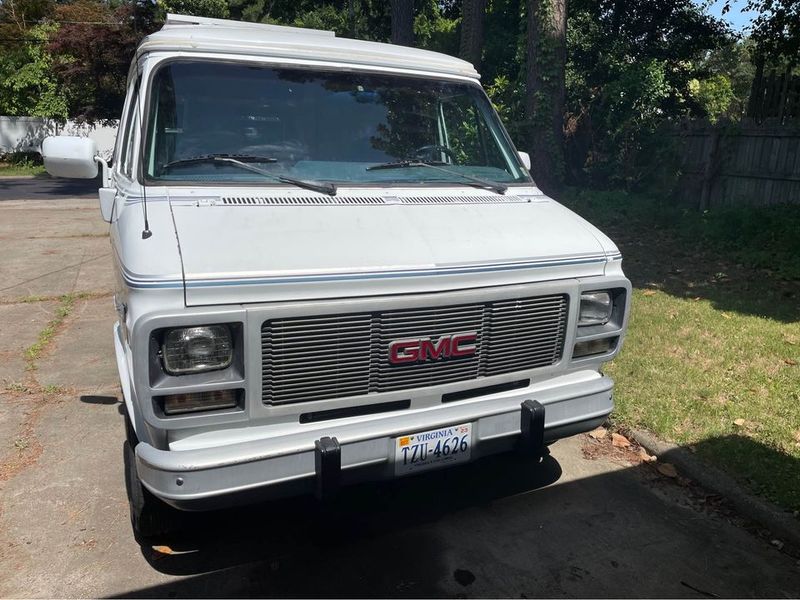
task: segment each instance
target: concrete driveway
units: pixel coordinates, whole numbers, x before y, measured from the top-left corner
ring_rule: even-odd
[[[142,548],[134,540],[129,525],[122,470],[123,425],[112,349],[112,277],[107,225],[100,220],[95,200],[0,202],[0,597],[138,596],[143,597],[275,596],[496,597],[614,596],[675,597],[787,597],[800,595],[800,564],[745,527],[719,500],[685,480],[665,478],[651,465],[642,464],[635,451],[614,448],[609,441],[582,436],[557,443],[542,466],[513,457],[495,457],[457,470],[437,472],[409,480],[350,488],[333,504],[324,508],[305,498],[230,511],[186,516],[187,534],[166,538]]]

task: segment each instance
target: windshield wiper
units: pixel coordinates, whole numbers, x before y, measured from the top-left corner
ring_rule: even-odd
[[[214,162],[219,159],[228,158],[237,160],[241,162],[273,163],[277,162],[277,158],[243,154],[214,153],[174,160],[163,165],[162,168],[168,168],[174,166],[199,163]]]
[[[508,187],[498,182],[486,180],[442,167],[437,163],[409,159],[395,162],[390,162],[367,167],[367,171],[374,170],[396,169],[420,167],[425,167],[439,171],[465,179],[501,194],[506,191]]]
[[[336,186],[330,183],[324,183],[297,179],[281,175],[274,174],[249,164],[245,161],[274,163],[278,160],[274,158],[244,155],[212,154],[173,161],[164,165],[163,169],[175,165],[208,162],[213,162],[233,164],[241,168],[281,182],[286,183],[328,195],[335,196],[337,192]]]

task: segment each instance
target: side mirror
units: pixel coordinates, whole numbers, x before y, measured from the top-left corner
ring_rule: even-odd
[[[520,159],[524,166],[527,170],[530,170],[531,166],[530,156],[527,152],[519,151],[518,154]]]
[[[45,138],[42,145],[42,155],[45,168],[50,175],[57,177],[91,179],[98,176],[98,164],[95,159],[97,152],[97,147],[95,141],[87,137],[56,136]]]

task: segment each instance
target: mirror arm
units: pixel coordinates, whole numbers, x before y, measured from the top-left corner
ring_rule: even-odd
[[[102,187],[111,187],[111,174],[109,166],[107,162],[104,158],[98,155],[93,158],[101,167],[102,171]]]

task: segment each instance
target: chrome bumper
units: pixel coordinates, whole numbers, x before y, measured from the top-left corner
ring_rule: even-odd
[[[414,411],[400,411],[346,423],[326,422],[290,433],[256,440],[193,450],[161,450],[143,442],[136,446],[137,470],[143,485],[155,495],[176,507],[188,510],[204,510],[257,500],[313,492],[318,479],[319,452],[314,445],[323,437],[335,438],[339,449],[340,479],[343,484],[394,477],[394,438],[404,434],[466,422],[473,423],[472,460],[512,448],[521,434],[521,404],[526,400],[534,400],[545,407],[544,441],[548,442],[594,428],[601,423],[612,410],[612,380],[597,373],[596,378],[554,386],[551,379],[528,388]]]

